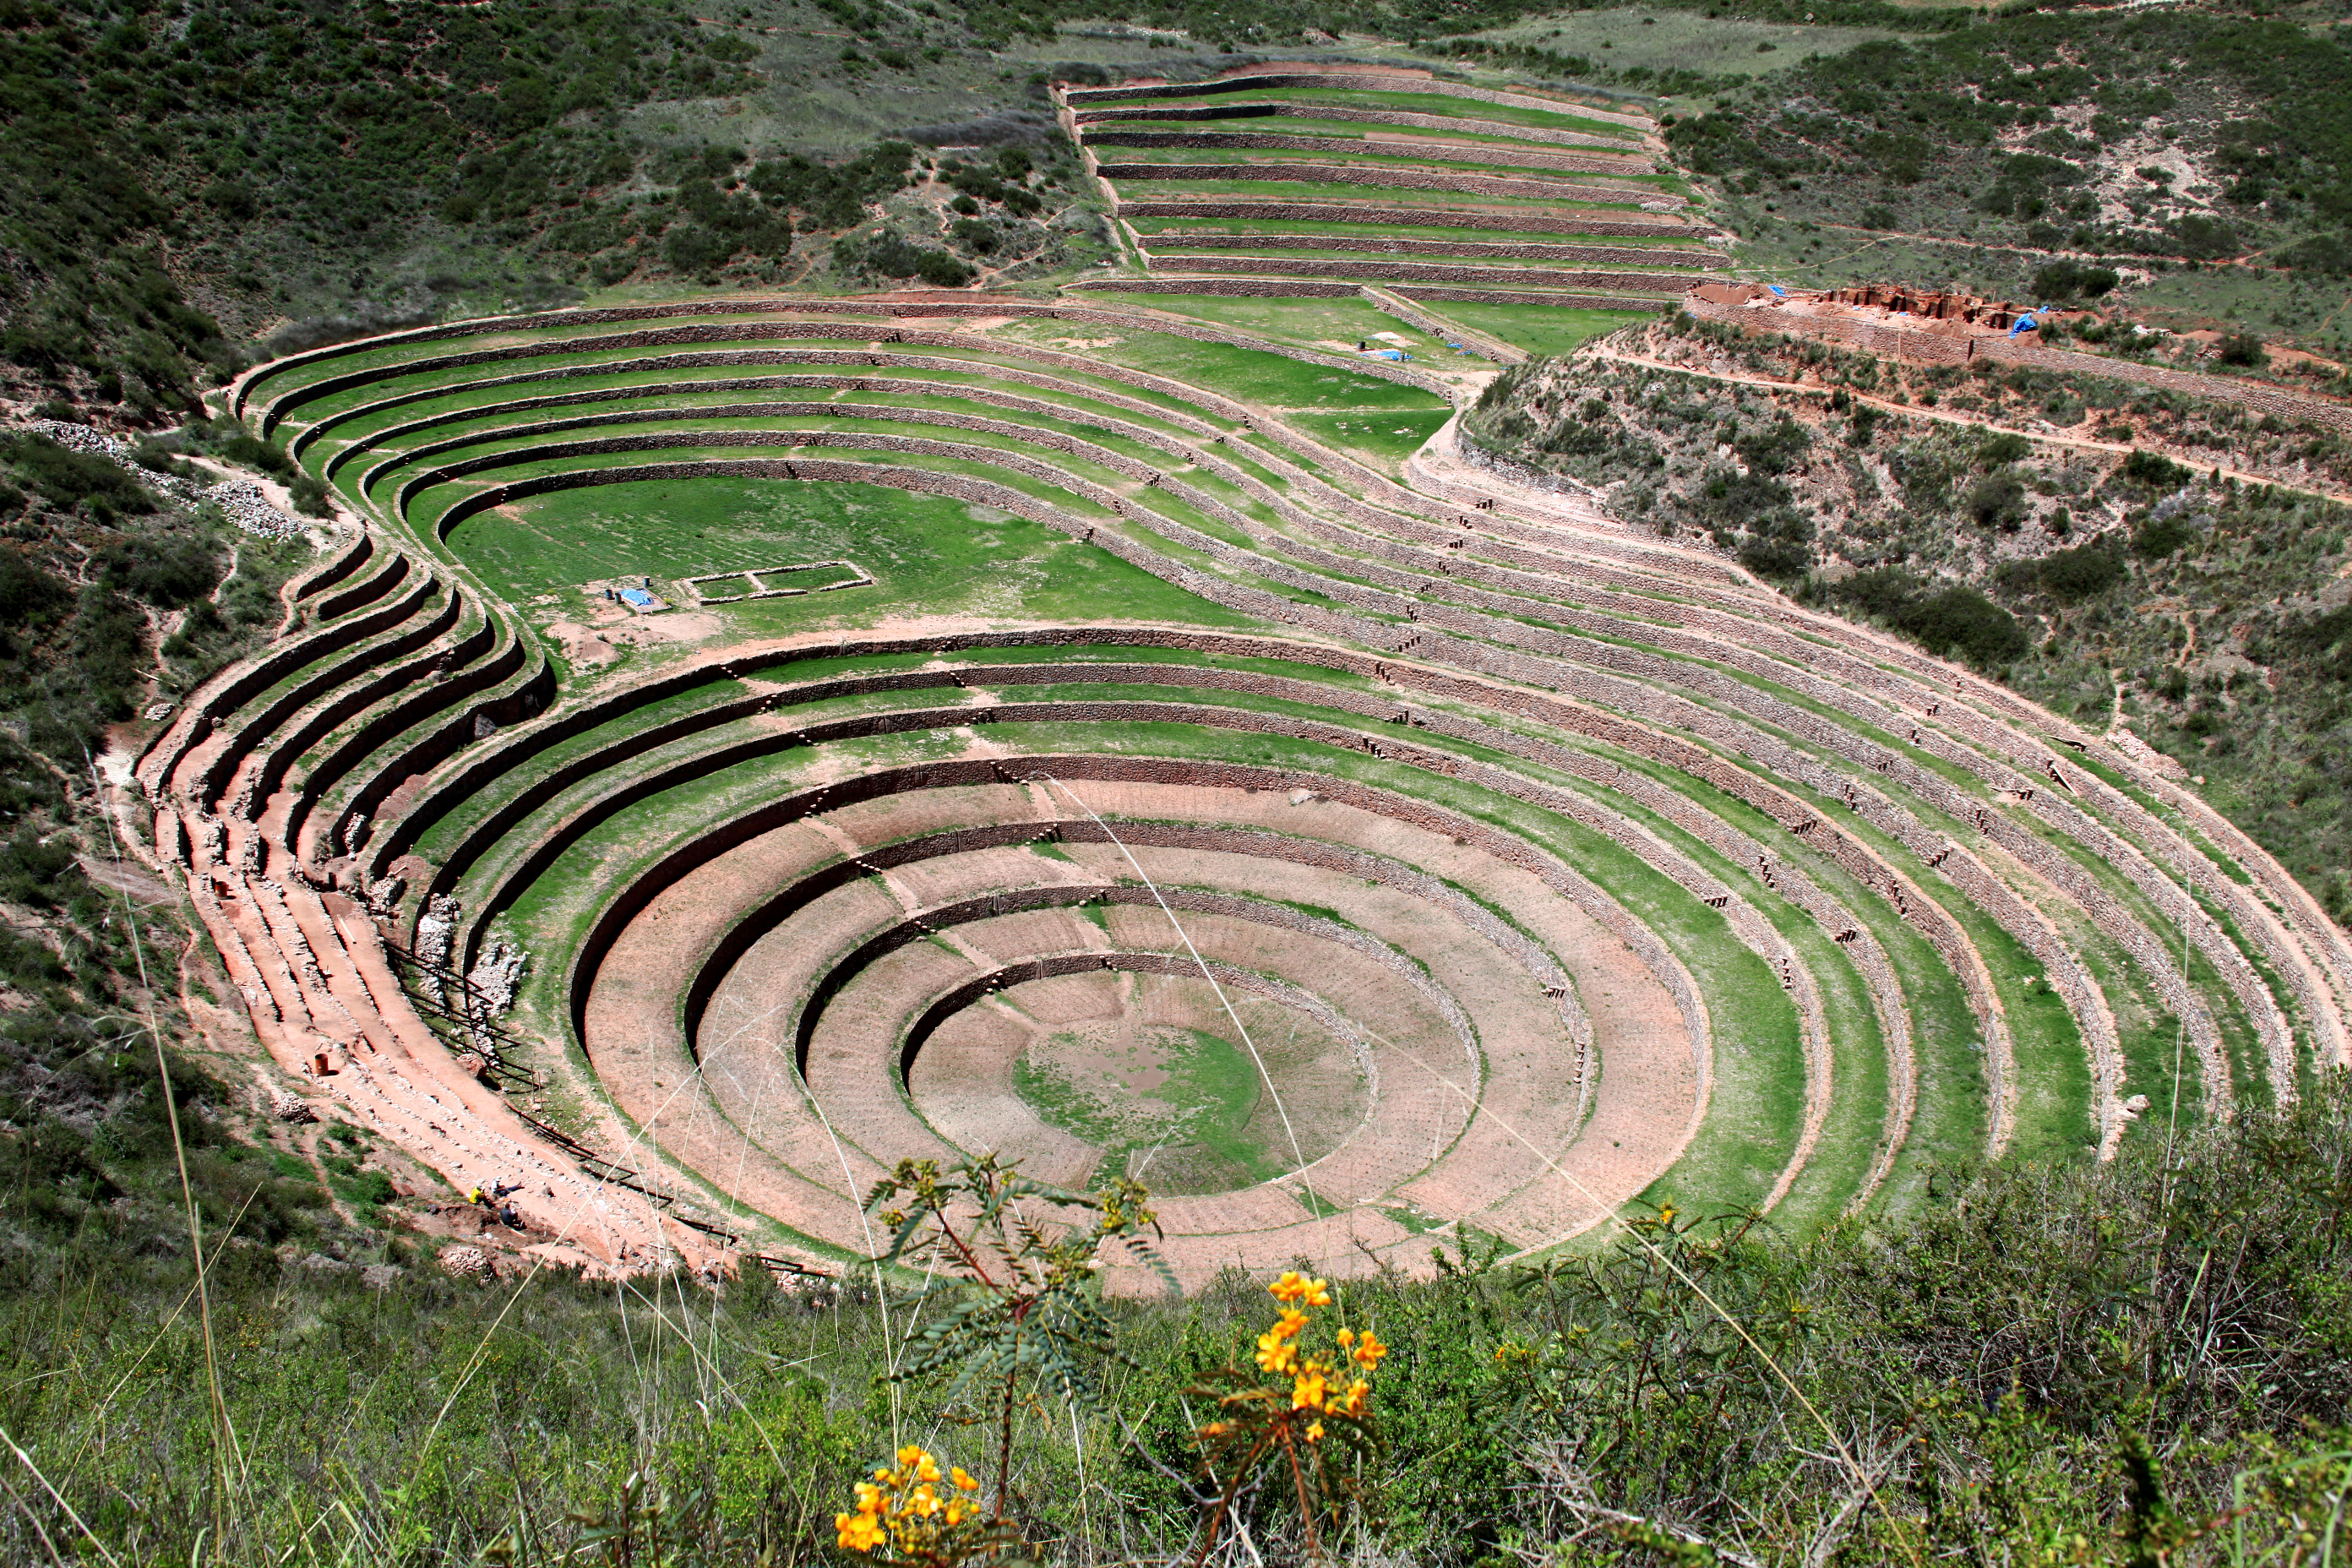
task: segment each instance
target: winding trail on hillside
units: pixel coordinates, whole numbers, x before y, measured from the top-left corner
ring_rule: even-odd
[[[1585,357],[1780,393],[1824,397],[1842,392],[1854,403],[1873,406],[1891,415],[2019,435],[2037,444],[2120,458],[2148,447],[2067,435],[2054,430],[2031,430],[1918,404],[1904,403],[1824,384],[1784,380],[1674,363],[1631,352],[1601,340],[1584,345],[1579,353]],[[2244,484],[2288,490],[2352,506],[2352,493],[2263,475],[2223,465],[2219,468],[2221,478]],[[2199,462],[2200,470],[2210,471],[2210,466]]]

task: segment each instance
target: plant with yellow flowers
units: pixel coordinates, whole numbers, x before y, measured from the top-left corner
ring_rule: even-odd
[[[1388,1351],[1372,1331],[1339,1325],[1326,1342],[1311,1310],[1333,1303],[1326,1281],[1286,1271],[1268,1288],[1283,1309],[1273,1325],[1257,1338],[1254,1369],[1228,1366],[1216,1374],[1214,1384],[1192,1392],[1216,1399],[1216,1419],[1198,1429],[1206,1477],[1221,1489],[1194,1560],[1196,1568],[1213,1549],[1238,1491],[1269,1463],[1286,1472],[1297,1500],[1311,1560],[1323,1555],[1318,1520],[1335,1531],[1344,1525],[1348,1503],[1365,1501],[1362,1477],[1377,1459],[1379,1445],[1370,1405],[1370,1380]]]
[[[1047,1394],[1087,1412],[1101,1408],[1097,1367],[1125,1360],[1098,1300],[1100,1270],[1124,1257],[1153,1268],[1173,1292],[1175,1280],[1145,1237],[1158,1231],[1146,1188],[1118,1178],[1094,1194],[1081,1194],[1032,1181],[992,1154],[943,1171],[936,1161],[904,1161],[869,1194],[866,1206],[892,1229],[892,1242],[877,1263],[925,1263],[927,1282],[908,1304],[925,1303],[933,1315],[908,1341],[897,1380],[946,1377],[941,1415],[965,1425],[990,1422],[997,1427],[996,1515],[1010,1513],[1014,1415],[1024,1409],[1041,1412]]]
[[[856,1483],[855,1510],[835,1516],[838,1546],[902,1568],[950,1568],[991,1561],[1019,1542],[1018,1531],[981,1507],[975,1495],[981,1483],[960,1467],[950,1466],[943,1472],[938,1460],[920,1447],[909,1446],[898,1449],[893,1465],[876,1468],[869,1480]]]

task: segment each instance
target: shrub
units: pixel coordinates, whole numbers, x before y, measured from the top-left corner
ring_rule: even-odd
[[[296,510],[302,515],[317,518],[331,518],[333,514],[326,484],[308,474],[297,474],[289,485],[290,495]]]
[[[2134,553],[2148,559],[2160,559],[2175,553],[2194,541],[2195,532],[2186,520],[2177,516],[2162,519],[2151,519],[2141,524],[2135,533],[2131,547]]]
[[[125,514],[149,514],[158,510],[155,499],[123,470],[104,458],[68,448],[44,437],[27,434],[0,444],[0,456],[14,464],[27,484],[62,508],[88,500]]]
[[[2031,442],[2026,437],[2014,432],[2001,432],[1991,436],[1979,444],[1976,454],[1978,461],[1988,468],[1999,468],[2020,460],[2031,452]]]
[[[2040,562],[2036,574],[2042,585],[2057,597],[2076,603],[2103,592],[2124,579],[2126,571],[2120,552],[2105,541],[2094,541],[2072,549],[2054,552]]]
[[[2177,489],[2189,483],[2195,476],[2190,469],[2158,454],[2135,450],[2128,455],[2119,471],[2121,478],[2135,484],[2168,491]]]
[[[117,541],[100,551],[93,561],[102,580],[110,586],[130,594],[160,608],[178,608],[207,596],[221,580],[222,565],[207,545],[196,540],[167,537],[150,537],[137,542]]]
[[[2046,300],[2098,298],[2111,291],[2119,283],[2119,274],[2112,268],[2086,265],[2071,258],[2063,258],[2036,269],[2032,276],[2032,288],[2036,296]]]
[[[2217,344],[2217,360],[2222,365],[2242,368],[2260,368],[2269,363],[2266,348],[2261,338],[2243,331],[2225,335]]]
[[[1988,668],[2014,661],[2028,651],[2030,644],[2015,617],[1973,588],[1961,585],[1940,586],[1897,568],[1888,567],[1860,573],[1827,589],[1826,594],[1886,623],[1938,656],[1956,651],[1973,664]]]
[[[1979,526],[1997,528],[2005,532],[2015,532],[2022,524],[2026,509],[2024,485],[2011,472],[1991,473],[1977,480],[1963,499],[1962,507]]]

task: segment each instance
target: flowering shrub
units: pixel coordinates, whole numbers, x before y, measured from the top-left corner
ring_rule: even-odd
[[[844,1549],[908,1568],[945,1568],[991,1560],[1018,1541],[1017,1532],[985,1511],[974,1496],[981,1483],[960,1467],[950,1466],[944,1474],[937,1459],[919,1446],[907,1446],[897,1450],[895,1466],[877,1467],[869,1480],[856,1484],[856,1509],[835,1516],[837,1544]]]
[[[1286,1271],[1268,1289],[1284,1310],[1256,1342],[1255,1371],[1229,1366],[1216,1375],[1216,1384],[1196,1391],[1217,1397],[1217,1418],[1198,1429],[1205,1473],[1222,1488],[1194,1562],[1202,1561],[1213,1545],[1234,1495],[1265,1464],[1277,1461],[1287,1470],[1306,1529],[1310,1556],[1321,1556],[1317,1520],[1335,1529],[1343,1522],[1346,1503],[1362,1500],[1363,1461],[1377,1458],[1378,1441],[1371,1424],[1370,1381],[1388,1350],[1370,1331],[1338,1326],[1325,1348],[1310,1310],[1333,1302],[1326,1281]]]

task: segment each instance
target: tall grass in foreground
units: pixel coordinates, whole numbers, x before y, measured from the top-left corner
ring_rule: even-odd
[[[1333,1310],[1386,1347],[1345,1537],[1352,1556],[1449,1564],[1521,1562],[2343,1563],[2351,1549],[2352,1089],[2340,1073],[2285,1113],[2252,1113],[2164,1159],[2157,1147],[2112,1165],[1945,1173],[1916,1216],[1791,1243],[1746,1216],[1647,1214],[1616,1239],[1528,1268],[1473,1239],[1447,1247],[1434,1276],[1335,1285]],[[880,1314],[854,1284],[800,1296],[753,1275],[715,1293],[688,1279],[460,1284],[415,1268],[382,1293],[241,1238],[213,1242],[214,1336],[233,1441],[219,1453],[185,1241],[96,1211],[57,1249],[16,1246],[0,1264],[1,1428],[0,1556],[31,1563],[785,1563],[845,1559],[834,1526],[857,1483],[906,1443],[994,1481],[1002,1425],[960,1426],[933,1382],[892,1383]],[[1227,1276],[1189,1300],[1109,1300],[1102,1308],[1124,1360],[1103,1358],[1092,1415],[1022,1384],[1005,1497],[1027,1557],[1061,1565],[1189,1561],[1221,1493],[1196,1445],[1220,1368],[1247,1366],[1271,1316],[1262,1282]],[[1214,1542],[1217,1562],[1302,1562],[1308,1539],[1289,1486],[1268,1480],[1235,1489]],[[892,1331],[918,1336],[955,1301],[936,1291]],[[1795,1393],[1800,1389],[1853,1458],[1842,1460]]]

